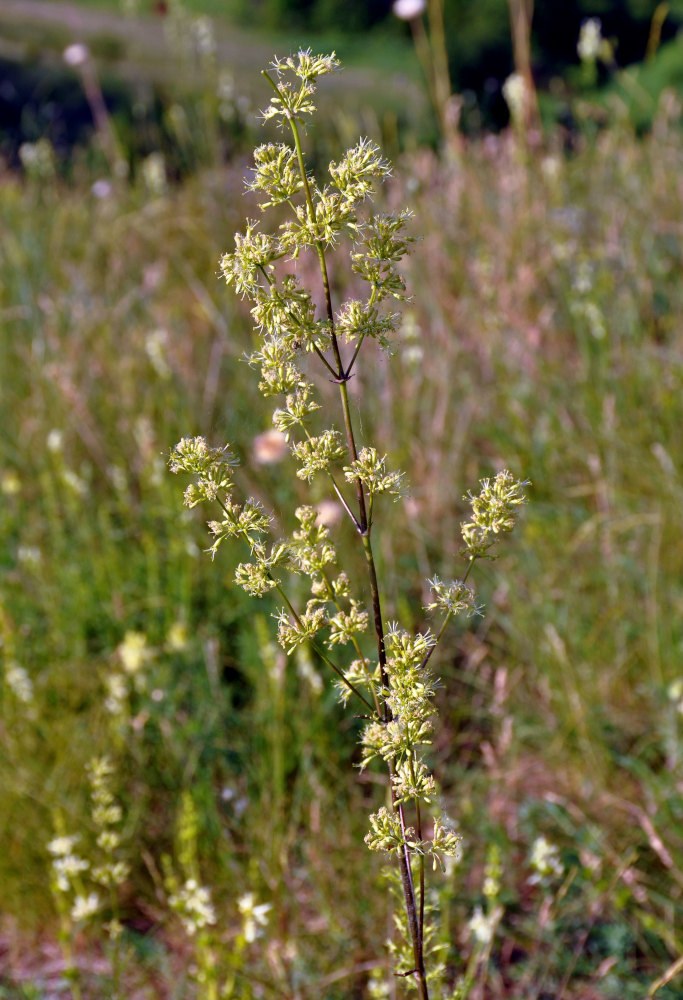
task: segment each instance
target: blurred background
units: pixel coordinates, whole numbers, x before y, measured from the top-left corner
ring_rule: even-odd
[[[683,3],[642,0],[396,0],[2,0],[0,28],[0,999],[39,1000],[63,996],[361,998],[402,996],[383,949],[391,924],[377,859],[362,845],[369,811],[383,800],[381,772],[357,772],[359,720],[338,705],[323,665],[305,652],[287,659],[273,641],[272,603],[255,603],[231,583],[241,553],[225,548],[210,562],[202,513],[182,508],[182,486],[165,468],[169,450],[183,434],[230,442],[242,460],[239,487],[260,497],[284,525],[305,495],[271,436],[269,411],[241,359],[252,343],[249,312],[218,279],[218,259],[257,207],[242,191],[253,145],[278,136],[261,128],[257,112],[269,99],[259,72],[277,52],[337,50],[345,71],[322,81],[318,114],[306,137],[309,164],[321,171],[361,134],[379,142],[396,167],[378,206],[412,209],[418,244],[405,269],[411,300],[391,354],[371,353],[352,385],[364,440],[386,451],[412,482],[408,504],[383,507],[378,541],[387,618],[424,628],[425,578],[461,575],[459,528],[467,489],[504,466],[533,484],[519,531],[475,581],[487,615],[454,628],[440,654],[440,718],[432,753],[444,807],[464,834],[461,864],[433,879],[443,916],[443,955],[451,985],[469,969],[471,997],[533,1000],[682,999],[683,785],[683,155]],[[87,763],[106,753],[120,813],[117,850],[126,865],[105,906],[75,916],[54,872],[54,837],[77,836],[81,855],[94,859],[99,843]],[[193,880],[210,890],[215,920],[189,924],[177,888]],[[353,292],[353,277],[339,265],[333,276],[339,295]]]

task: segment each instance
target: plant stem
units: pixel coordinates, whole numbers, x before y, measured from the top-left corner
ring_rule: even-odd
[[[359,476],[355,481],[358,506],[358,532],[361,536],[367,564],[382,689],[385,693],[383,715],[385,723],[391,721],[391,711],[386,701],[389,686],[386,665],[386,652],[379,586],[370,536],[371,531],[362,481]],[[330,285],[323,243],[316,239],[315,246],[319,262],[325,297],[327,316],[330,326],[330,339],[336,367],[348,449],[352,461],[357,461],[357,451],[350,409],[347,386],[350,370],[345,372],[336,335]],[[408,848],[406,844],[397,856],[413,950],[419,1000],[429,1000],[425,971],[423,950]],[[315,221],[315,211],[304,161],[298,125],[295,116],[289,113],[288,117],[294,141],[297,159],[305,196],[308,219],[313,227]],[[405,836],[405,819],[403,807],[394,803],[393,766],[389,764],[392,793],[392,805],[399,813],[402,830]],[[284,98],[275,82],[264,72],[267,78],[285,106]],[[358,356],[359,344],[354,352],[352,365]],[[353,686],[344,678],[348,686]]]
[[[323,649],[315,642],[311,641],[312,648],[321,658],[340,678],[343,682],[366,706],[373,714],[375,710],[371,703],[353,683],[347,678],[343,672],[327,655]],[[277,591],[285,602],[290,612],[293,616],[297,624],[301,625],[301,619],[279,583],[275,581]]]

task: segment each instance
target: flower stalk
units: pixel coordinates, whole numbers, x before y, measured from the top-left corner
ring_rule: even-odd
[[[336,57],[304,51],[273,63],[265,76],[275,94],[262,116],[290,130],[292,142],[258,146],[248,188],[266,196],[261,209],[281,205],[291,213],[274,233],[259,232],[253,220],[235,239],[235,250],[222,255],[221,268],[226,281],[249,301],[258,338],[248,363],[259,370],[262,395],[284,400],[273,412],[274,426],[285,435],[303,481],[324,475],[361,541],[367,578],[357,589],[337,566],[339,554],[327,526],[320,524],[314,507],[303,505],[294,512],[297,525],[285,539],[270,537],[271,518],[255,498],[236,502],[232,471],[235,461],[228,447],[212,448],[201,438],[183,438],[171,453],[170,471],[188,473],[193,480],[184,493],[186,506],[217,501],[223,520],[210,522],[212,556],[227,537],[245,542],[251,560],[237,566],[235,582],[256,598],[274,590],[284,604],[277,616],[279,641],[288,654],[308,643],[334,674],[342,702],[354,696],[368,713],[362,739],[362,768],[379,758],[388,769],[389,803],[370,816],[367,847],[394,857],[403,905],[400,940],[390,945],[396,960],[395,975],[413,985],[420,1000],[429,1000],[431,982],[437,983],[444,971],[432,941],[426,897],[426,857],[441,867],[445,856],[460,856],[460,836],[444,816],[434,815],[431,839],[425,811],[435,797],[435,782],[425,758],[434,726],[436,680],[429,662],[452,617],[477,613],[473,592],[466,582],[475,560],[491,557],[500,535],[512,529],[525,486],[505,471],[483,482],[479,496],[467,495],[473,514],[463,527],[464,555],[470,561],[462,581],[430,580],[434,601],[427,607],[443,617],[436,636],[429,628],[415,636],[384,620],[380,584],[372,540],[377,505],[383,494],[399,500],[404,491],[404,474],[387,468],[387,456],[368,446],[358,448],[347,388],[352,370],[372,340],[386,347],[399,317],[386,307],[407,297],[399,265],[415,240],[405,232],[411,213],[374,214],[369,207],[376,186],[392,172],[376,145],[365,138],[329,166],[329,183],[321,185],[306,170],[302,140],[302,123],[315,109],[313,99],[318,78],[339,68]],[[315,424],[326,414],[298,360],[305,353],[313,354],[338,386],[343,431]],[[328,267],[343,238],[351,243],[347,259],[367,297],[347,300],[335,309]],[[323,316],[318,316],[311,293],[283,263],[309,251],[317,256],[325,304]],[[309,597],[302,607],[288,596],[282,580],[289,573],[308,579]],[[365,651],[369,630],[374,636],[375,658]],[[351,345],[351,359],[345,368],[342,348]]]

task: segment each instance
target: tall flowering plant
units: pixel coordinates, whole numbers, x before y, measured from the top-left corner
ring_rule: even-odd
[[[202,438],[183,438],[172,451],[170,468],[193,477],[184,494],[186,506],[213,503],[219,515],[209,522],[213,556],[226,538],[241,540],[249,558],[236,567],[235,582],[256,598],[274,590],[282,603],[277,618],[278,640],[288,654],[307,643],[334,674],[341,700],[358,704],[366,722],[362,737],[362,767],[379,758],[388,770],[387,803],[370,816],[367,846],[392,857],[403,914],[396,917],[400,940],[392,942],[396,974],[415,987],[421,1000],[428,1000],[431,982],[443,974],[425,894],[426,861],[436,868],[460,852],[460,836],[444,816],[432,815],[436,788],[426,755],[435,723],[433,655],[451,618],[478,612],[468,579],[475,561],[492,557],[500,536],[513,529],[525,486],[505,470],[482,482],[479,495],[468,494],[472,517],[463,526],[465,572],[459,581],[430,580],[433,598],[428,607],[438,618],[438,627],[414,635],[385,620],[373,546],[382,499],[404,495],[404,478],[374,446],[359,446],[347,388],[369,340],[388,345],[400,317],[391,307],[407,298],[399,265],[414,241],[406,230],[411,213],[375,214],[370,207],[376,184],[389,176],[390,166],[374,143],[364,138],[329,167],[329,176],[323,185],[306,168],[302,143],[303,124],[313,112],[317,79],[338,69],[336,56],[303,52],[274,62],[264,76],[274,93],[263,115],[291,133],[291,143],[270,143],[257,147],[247,188],[262,195],[261,210],[286,205],[290,214],[275,232],[262,231],[254,220],[235,239],[235,248],[221,257],[221,268],[226,281],[251,302],[257,345],[247,361],[260,374],[259,389],[267,399],[276,401],[272,422],[286,437],[301,481],[324,477],[352,525],[364,555],[366,583],[354,584],[339,564],[339,553],[328,527],[320,523],[315,507],[303,504],[295,512],[296,526],[287,538],[271,537],[271,517],[256,498],[237,499],[233,471],[237,460],[228,446],[212,447]],[[305,354],[313,356],[321,376],[338,386],[340,427],[330,425],[314,383],[302,370]],[[341,256],[365,290],[361,297],[334,303],[330,275],[331,261]],[[312,293],[287,263],[311,253],[318,263],[324,309],[319,313]],[[308,598],[299,606],[287,585],[291,573],[307,579]]]

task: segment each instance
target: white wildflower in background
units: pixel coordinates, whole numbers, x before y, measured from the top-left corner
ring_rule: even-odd
[[[247,943],[252,943],[263,934],[263,929],[267,926],[268,914],[273,905],[268,903],[256,904],[254,893],[247,893],[238,900],[238,906],[243,922],[243,933]]]
[[[114,854],[121,844],[121,836],[116,827],[120,825],[123,819],[123,811],[112,791],[112,780],[115,774],[114,764],[108,756],[93,758],[87,765],[92,801],[91,813],[94,824],[98,832],[96,843],[102,854],[100,861],[93,869],[92,877],[98,884],[108,889],[121,885],[129,874],[129,865],[124,861],[115,859]]]
[[[63,449],[63,432],[60,430],[55,428],[50,431],[47,436],[46,443],[48,451],[54,454],[60,453]]]
[[[24,668],[14,661],[10,661],[5,668],[5,681],[17,700],[25,704],[30,704],[33,700],[34,691],[32,682],[27,672]]]
[[[392,7],[393,14],[400,19],[409,21],[421,16],[426,10],[427,4],[426,0],[395,0]]]
[[[205,15],[196,18],[194,22],[194,31],[197,49],[198,53],[204,57],[211,57],[215,54],[216,48],[216,44],[213,24],[211,18]]]
[[[603,42],[601,21],[597,18],[590,18],[583,21],[580,31],[579,38],[577,44],[577,53],[580,59],[584,62],[593,62],[597,60],[600,55]]]
[[[668,687],[667,694],[669,701],[675,705],[677,710],[681,714],[683,714],[683,678],[678,678],[672,682]]]
[[[90,916],[94,915],[100,908],[100,900],[96,893],[92,892],[86,896],[82,895],[77,895],[71,908],[71,918],[75,923],[87,920]]]
[[[88,493],[88,486],[86,482],[71,469],[64,467],[61,471],[61,478],[63,482],[72,492],[81,497],[85,497]]]
[[[216,923],[216,916],[208,888],[199,885],[196,879],[188,878],[183,886],[168,899],[171,907],[179,916],[188,934],[192,937],[200,930]]]
[[[481,906],[477,905],[472,916],[468,922],[467,926],[470,934],[477,943],[483,946],[487,945],[492,941],[496,926],[497,921],[495,912],[489,915],[484,913]]]
[[[558,848],[547,840],[544,836],[540,836],[533,842],[529,862],[534,871],[529,880],[529,884],[545,885],[551,880],[561,878],[564,872],[564,868],[560,859]]]
[[[559,180],[562,172],[562,163],[559,157],[552,155],[547,155],[541,161],[541,170],[544,177],[549,183],[554,183]]]
[[[121,466],[113,465],[107,466],[107,474],[110,481],[115,490],[120,493],[126,492],[128,483],[126,472]]]
[[[142,166],[142,174],[145,185],[149,192],[153,195],[160,196],[166,191],[167,183],[165,161],[163,154],[158,151],[150,153],[143,161]]]
[[[63,857],[72,853],[80,838],[79,834],[73,835],[61,835],[54,838],[48,843],[47,848],[50,854],[56,857]]]
[[[136,674],[150,657],[151,653],[145,634],[137,631],[126,631],[123,642],[117,647],[117,653],[125,672],[131,675]]]
[[[63,58],[65,63],[72,68],[78,68],[86,63],[90,56],[90,52],[87,46],[82,43],[71,43],[63,52]]]
[[[74,881],[84,872],[88,870],[90,866],[88,861],[73,853],[67,853],[62,855],[54,857],[52,866],[55,877],[55,884],[58,891],[63,893],[67,893],[72,889]]]
[[[513,122],[523,122],[527,99],[527,86],[523,76],[518,73],[512,73],[505,81],[502,88],[503,96],[507,104]]]
[[[22,143],[19,148],[18,153],[22,166],[27,175],[37,180],[48,180],[54,177],[56,169],[54,150],[49,139],[43,137],[34,143]]]
[[[168,332],[162,328],[158,328],[148,334],[145,339],[145,350],[150,361],[156,373],[161,379],[166,380],[170,377],[171,371],[166,357],[168,342]]]
[[[118,673],[111,673],[105,679],[105,685],[107,693],[104,704],[106,711],[113,715],[119,715],[123,714],[126,704],[128,696],[128,685],[125,677]]]
[[[42,560],[42,554],[40,549],[35,546],[26,546],[20,545],[17,550],[17,559],[19,563],[34,567],[38,566]]]

